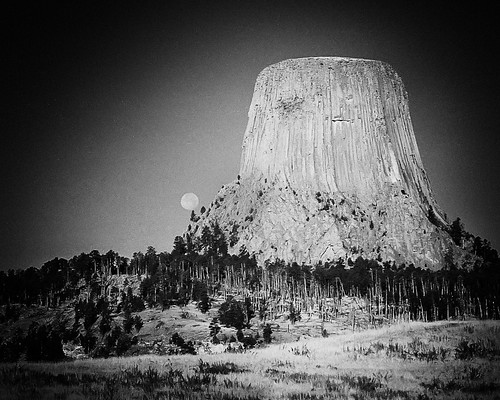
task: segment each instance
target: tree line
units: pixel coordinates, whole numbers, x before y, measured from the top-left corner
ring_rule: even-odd
[[[497,251],[492,248],[489,242],[467,233],[458,218],[450,227],[450,235],[457,245],[477,256],[477,263],[468,270],[454,263],[452,257],[447,257],[445,266],[436,272],[419,266],[382,262],[361,257],[313,265],[286,263],[280,260],[269,261],[261,266],[243,247],[238,254],[229,254],[231,235],[226,236],[217,224],[203,228],[201,236],[195,239],[189,233],[175,238],[172,251],[158,253],[151,245],[144,253],[136,252],[128,259],[111,250],[102,255],[96,250],[66,259],[56,258],[37,268],[0,272],[0,323],[18,319],[20,314],[19,305],[52,307],[56,312],[61,304],[70,300],[74,308],[74,320],[69,330],[67,321],[60,317],[49,326],[33,323],[26,333],[18,332],[0,344],[2,359],[16,359],[21,351],[31,360],[55,360],[62,356],[61,342],[78,341],[87,353],[94,356],[123,355],[134,343],[134,332],[138,333],[144,322],[135,313],[147,307],[168,308],[175,305],[182,307],[193,300],[203,313],[207,312],[216,298],[225,298],[217,320],[212,321],[210,335],[215,339],[219,322],[238,330],[238,340],[252,344],[253,339],[243,336],[242,329],[250,326],[250,320],[257,316],[263,325],[265,342],[270,341],[270,321],[284,315],[293,325],[304,314],[316,314],[323,321],[335,321],[348,307],[355,317],[356,310],[349,298],[362,299],[361,307],[371,323],[382,320],[410,319],[427,321],[472,316],[482,318],[500,318],[500,263]],[[127,281],[135,275],[140,282],[139,293],[133,293]],[[112,277],[122,276],[123,287],[114,286]],[[186,352],[192,352],[192,344],[188,342],[181,348]],[[122,316],[118,323],[113,319],[117,314]],[[181,340],[174,338],[172,344]]]
[[[500,265],[497,251],[486,241],[467,233],[458,218],[451,226],[450,234],[457,245],[478,256],[476,265],[467,271],[448,258],[442,269],[435,271],[413,265],[397,265],[393,262],[368,260],[361,257],[314,265],[300,265],[277,260],[260,265],[243,247],[238,254],[228,254],[230,235],[226,235],[217,224],[204,227],[200,236],[195,239],[189,233],[175,238],[171,252],[158,252],[151,246],[144,252],[135,252],[130,259],[111,250],[102,255],[96,250],[75,256],[70,259],[56,258],[43,264],[39,269],[33,267],[23,270],[0,271],[0,305],[22,304],[55,307],[68,300],[75,299],[85,292],[87,300],[103,297],[109,300],[113,294],[117,298],[116,288],[109,287],[109,277],[137,275],[141,280],[139,298],[151,307],[167,308],[173,305],[183,305],[190,301],[197,301],[203,310],[209,310],[211,299],[219,295],[240,295],[252,298],[255,308],[267,307],[272,316],[291,303],[299,309],[326,308],[325,299],[338,299],[346,295],[359,296],[376,305],[377,313],[388,315],[390,308],[405,309],[411,317],[428,319],[459,316],[467,313],[483,317],[499,318],[499,277]],[[6,320],[13,311],[11,306],[0,318]]]

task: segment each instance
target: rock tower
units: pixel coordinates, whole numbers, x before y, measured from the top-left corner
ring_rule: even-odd
[[[315,263],[360,256],[382,260],[391,260],[435,268],[442,264],[445,252],[454,245],[444,229],[447,223],[433,196],[419,153],[410,117],[407,94],[401,79],[389,65],[380,61],[333,57],[316,57],[286,60],[265,68],[258,76],[250,109],[248,124],[243,141],[239,178],[222,188],[208,210],[185,233],[193,238],[200,235],[203,226],[217,222],[230,239],[232,252],[238,252],[242,245],[260,261],[279,258],[288,262]]]

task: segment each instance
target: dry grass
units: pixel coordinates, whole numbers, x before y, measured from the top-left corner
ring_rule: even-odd
[[[334,335],[327,338],[314,338],[283,344],[275,344],[241,354],[227,353],[208,355],[158,356],[148,355],[126,358],[113,358],[105,360],[83,360],[53,364],[44,363],[34,364],[4,365],[0,367],[0,399],[38,398],[79,399],[85,398],[118,399],[314,399],[492,399],[500,397],[500,385],[496,382],[500,373],[500,323],[496,321],[470,321],[465,322],[408,323],[360,332]],[[467,358],[459,357],[465,342],[469,344]]]

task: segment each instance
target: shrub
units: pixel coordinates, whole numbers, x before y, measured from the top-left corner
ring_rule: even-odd
[[[255,312],[252,304],[250,298],[246,297],[244,302],[244,306],[246,317],[246,327],[249,328],[250,328],[250,320],[255,317]]]
[[[457,359],[464,360],[471,359],[475,357],[484,357],[493,356],[499,353],[495,348],[494,344],[490,341],[476,340],[478,341],[469,341],[466,339],[462,339],[458,344],[455,350],[455,355]]]
[[[109,331],[104,337],[104,341],[100,344],[105,347],[107,352],[110,353],[115,349],[116,349],[117,342],[119,338],[122,334],[123,332],[120,326],[116,325],[115,325],[112,330]]]
[[[172,336],[169,342],[172,344],[176,345],[180,350],[180,354],[196,354],[196,349],[195,351],[194,345],[191,341],[185,342],[185,341],[177,332],[172,335]]]
[[[20,315],[20,310],[18,307],[12,306],[9,304],[7,304],[5,312],[4,319],[6,321],[16,321],[19,319]]]
[[[246,317],[243,304],[240,302],[235,300],[231,297],[228,298],[221,306],[219,310],[219,319],[221,323],[229,327],[233,327],[237,329],[243,329],[245,326],[245,321]]]
[[[143,322],[142,318],[138,315],[136,315],[134,319],[134,326],[136,330],[137,334],[143,326],[144,325]]]
[[[99,323],[99,330],[101,334],[101,335],[105,336],[104,335],[111,330],[111,324],[112,320],[110,315],[109,313],[106,313],[102,314],[101,320]]]
[[[21,328],[17,328],[14,333],[10,338],[6,339],[0,343],[0,362],[16,362],[24,351],[25,341],[24,334]]]
[[[122,309],[127,310],[131,312],[136,312],[143,311],[145,308],[144,302],[142,298],[138,296],[133,295],[132,288],[129,287],[127,290],[127,294],[122,294],[122,301],[121,305],[120,305]]]
[[[130,334],[135,322],[135,319],[132,317],[131,313],[127,310],[125,313],[123,323],[123,329],[125,333]]]
[[[207,292],[206,291],[202,293],[200,301],[199,301],[197,306],[200,310],[202,313],[206,313],[211,308],[211,304],[210,299]]]
[[[260,299],[259,318],[260,320],[265,322],[265,321],[267,314],[268,306],[266,300],[262,299]]]
[[[30,361],[56,361],[64,358],[64,353],[62,347],[62,342],[60,336],[45,325],[44,324],[40,325],[36,322],[33,322],[29,327],[26,339],[26,358]]]
[[[271,343],[271,338],[272,330],[270,324],[266,324],[263,331],[263,336],[265,343]]]
[[[307,346],[303,344],[301,348],[297,347],[293,347],[288,350],[294,355],[305,356],[309,358],[311,354],[311,352]]]
[[[245,372],[246,370],[241,368],[237,365],[231,362],[224,362],[226,363],[220,362],[211,364],[200,359],[198,367],[197,372],[203,374],[223,374],[236,373]]]
[[[219,333],[221,329],[219,325],[219,321],[217,317],[214,317],[211,322],[209,326],[210,331],[210,335],[213,339]]]
[[[132,345],[132,336],[129,334],[122,332],[118,338],[116,345],[116,354],[119,356],[123,355],[126,351],[130,349]]]
[[[293,326],[294,323],[301,320],[301,318],[300,311],[296,309],[293,304],[290,304],[289,312],[289,316],[288,317]]]
[[[84,328],[88,331],[97,320],[98,316],[98,312],[96,306],[92,300],[82,302],[82,309],[84,321]]]
[[[86,331],[85,333],[80,335],[80,342],[86,354],[90,354],[96,346],[97,342],[97,338],[93,335],[91,331]]]
[[[101,343],[94,348],[91,353],[91,357],[94,358],[108,358],[110,354],[110,348],[105,344],[107,343]]]
[[[245,349],[252,348],[257,344],[257,339],[252,336],[245,336],[239,341],[244,345]]]

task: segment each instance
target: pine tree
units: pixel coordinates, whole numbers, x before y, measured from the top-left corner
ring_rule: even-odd
[[[130,334],[133,326],[134,326],[135,321],[131,314],[129,310],[127,309],[125,312],[124,317],[123,324],[123,329],[125,333]]]
[[[186,252],[186,246],[184,240],[182,236],[176,236],[174,240],[174,249],[173,247],[172,255],[176,256],[180,256],[185,254]]]
[[[293,303],[291,303],[289,309],[289,319],[294,326],[295,322],[300,321],[301,319],[300,311],[296,310]]]
[[[246,317],[246,327],[249,328],[251,324],[250,323],[251,319],[255,317],[255,312],[252,304],[250,298],[246,297],[245,300],[244,304]]]
[[[271,343],[271,338],[272,330],[270,324],[266,324],[263,331],[263,336],[265,343]]]
[[[200,300],[197,305],[201,312],[204,313],[209,312],[207,311],[211,308],[211,304],[210,299],[206,290],[202,292]]]
[[[137,333],[139,333],[139,332],[143,326],[144,325],[143,322],[142,318],[138,315],[136,315],[134,319],[134,326],[136,330]]]
[[[464,233],[464,228],[462,223],[461,222],[460,218],[458,218],[451,224],[450,229],[450,235],[456,245],[461,247],[462,245],[462,240]]]
[[[209,326],[210,331],[210,335],[212,338],[214,337],[219,333],[221,329],[219,325],[219,321],[217,317],[214,317],[211,322]]]
[[[222,324],[229,326],[235,327],[237,329],[241,329],[245,326],[246,314],[242,303],[233,299],[232,297],[228,297],[228,299],[223,303],[219,309],[219,318]]]

